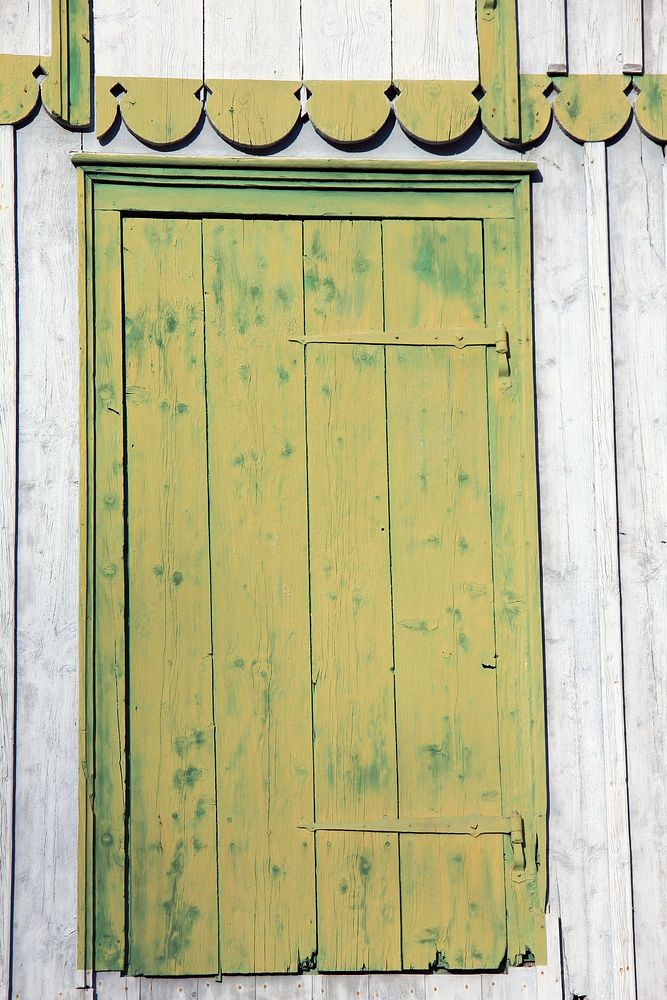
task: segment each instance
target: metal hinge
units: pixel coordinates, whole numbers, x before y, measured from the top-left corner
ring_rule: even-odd
[[[499,322],[496,326],[496,350],[499,356],[499,373],[501,378],[509,378],[510,374],[509,357],[510,353],[508,332],[503,323]]]
[[[298,828],[311,831],[371,833],[421,835],[468,835],[476,838],[482,835],[500,834],[509,836],[513,852],[512,881],[521,882],[526,879],[526,864],[524,826],[520,813],[514,812],[507,817],[499,816],[430,817],[409,819],[387,819],[379,821],[360,822],[352,821],[341,823],[328,822],[303,824]]]

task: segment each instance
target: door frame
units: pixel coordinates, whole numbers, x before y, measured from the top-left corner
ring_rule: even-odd
[[[509,965],[532,959],[545,965],[546,839],[547,795],[542,616],[538,520],[532,296],[530,175],[537,167],[530,162],[402,162],[232,158],[220,160],[157,156],[107,156],[76,154],[71,157],[79,175],[80,414],[81,444],[80,661],[78,931],[79,969],[94,969],[94,815],[96,715],[103,692],[94,673],[96,506],[97,502],[95,394],[96,360],[96,302],[115,291],[96,279],[96,261],[120,259],[120,221],[125,215],[226,216],[377,218],[475,218],[491,224],[496,252],[484,247],[488,313],[509,330],[509,359],[498,344],[498,377],[488,399],[495,418],[490,446],[497,653],[498,710],[503,815],[517,811],[523,818],[523,840],[504,837]],[[117,751],[125,753],[121,721]],[[122,772],[118,794],[125,796],[125,776]],[[514,670],[502,670],[507,660],[516,664]],[[124,587],[124,561],[118,576]],[[122,678],[114,697],[123,694]],[[119,719],[126,711],[121,697]]]

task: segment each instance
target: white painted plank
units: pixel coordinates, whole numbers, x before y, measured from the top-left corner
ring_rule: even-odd
[[[667,4],[662,0],[643,0],[643,14],[644,28],[643,32],[644,50],[644,72],[648,74],[660,74],[667,73]]]
[[[401,973],[397,974],[369,974],[368,981],[369,1000],[425,1000],[426,995],[425,978],[424,974]]]
[[[425,995],[428,1000],[481,1000],[482,978],[479,974],[463,975],[437,975],[425,976]]]
[[[313,994],[313,975],[271,975],[269,976],[257,976],[255,986],[257,1000],[312,1000]]]
[[[125,977],[117,973],[108,972],[100,974],[95,977],[95,984],[96,1000],[140,1000],[141,980],[136,977]]]
[[[391,80],[391,29],[390,0],[302,0],[303,56],[304,80]]]
[[[198,79],[203,78],[203,0],[96,0],[94,7],[94,38],[96,75],[107,77],[132,77]]]
[[[553,0],[517,0],[517,12],[520,72],[524,74],[545,74],[547,70],[548,16]]]
[[[249,3],[245,0],[205,0],[205,69],[207,78],[238,80],[250,79],[295,81],[301,79],[301,51],[300,0],[272,0],[271,4]]]
[[[667,996],[667,950],[654,944],[667,939],[667,909],[664,902],[667,877],[667,678],[664,667],[667,662],[667,394],[667,324],[665,204],[667,200],[667,173],[661,148],[640,132],[635,122],[623,139],[608,150],[612,293],[614,308],[614,356],[621,572],[627,740],[638,996]]]
[[[3,0],[0,4],[0,53],[4,54],[25,55],[38,55],[40,51],[40,5],[38,0]]]
[[[569,69],[570,74],[621,74],[623,58],[622,52],[623,42],[623,8],[620,0],[578,0],[566,4]]]
[[[623,71],[627,73],[641,73],[643,68],[643,41],[642,0],[623,0],[622,11],[622,53]]]
[[[533,153],[543,180],[533,186],[534,296],[539,465],[550,802],[549,839],[550,904],[561,909],[567,995],[611,998],[611,952],[608,935],[609,904],[605,785],[598,639],[599,617],[592,486],[593,448],[587,274],[586,202],[582,150],[558,129],[552,129],[547,140]]]
[[[393,75],[396,80],[444,80],[465,81],[478,79],[478,57],[475,0],[392,0]]]
[[[140,980],[140,1000],[198,1000],[198,980],[194,978],[185,979],[175,978],[142,978]]]
[[[18,481],[16,816],[13,981],[13,995],[23,1000],[64,996],[77,985],[76,962],[77,765],[78,653],[78,403],[79,399],[77,301],[76,178],[68,156],[80,144],[78,138],[60,128],[43,111],[30,126],[17,132],[17,175],[20,347],[19,388],[19,466]]]
[[[198,991],[198,1000],[256,1000],[256,985],[254,976],[224,976],[221,981],[211,978],[204,978],[199,980]]]
[[[555,74],[566,73],[568,69],[566,0],[547,0],[546,40],[547,72]]]
[[[14,153],[14,129],[10,126],[0,126],[0,998],[8,997],[10,978],[10,959],[11,897],[13,850],[14,730],[15,684],[15,622],[16,442],[17,374],[15,202]]]
[[[593,427],[593,476],[597,579],[600,613],[599,645],[597,659],[602,677],[602,698],[610,903],[608,923],[612,946],[613,996],[617,1000],[632,1000],[635,996],[629,826],[627,802],[627,770],[626,766],[617,510],[609,261],[606,152],[605,143],[588,143],[583,146],[587,201],[589,324]]]

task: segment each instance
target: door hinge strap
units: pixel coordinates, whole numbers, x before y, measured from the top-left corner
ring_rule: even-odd
[[[516,837],[523,837],[523,824],[519,814],[513,814],[509,817],[479,816],[449,817],[440,817],[436,816],[416,819],[387,819],[379,821],[334,823],[321,823],[303,824],[298,828],[313,831],[410,834],[415,835],[468,835],[474,837],[490,834],[502,834],[511,836],[513,845]]]
[[[475,346],[495,346],[498,350],[499,326],[494,327],[484,326],[454,327],[447,329],[423,330],[392,330],[372,332],[367,331],[338,334],[325,333],[321,335],[290,337],[288,341],[308,346],[317,345],[402,346],[446,346],[460,348]]]

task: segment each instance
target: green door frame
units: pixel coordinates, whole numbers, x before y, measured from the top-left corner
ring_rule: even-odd
[[[79,968],[94,968],[94,805],[107,777],[96,759],[95,746],[100,739],[121,765],[105,794],[112,827],[123,822],[125,805],[124,734],[124,635],[114,634],[113,616],[96,597],[96,578],[101,573],[123,605],[125,584],[123,503],[114,517],[100,517],[114,485],[123,497],[122,434],[104,414],[115,411],[113,371],[121,351],[118,332],[122,328],[121,221],[126,215],[239,216],[291,218],[474,218],[484,220],[487,323],[508,332],[509,356],[502,336],[485,350],[497,358],[498,377],[490,380],[489,411],[498,704],[503,816],[519,813],[524,829],[504,839],[509,964],[546,963],[544,916],[546,893],[546,770],[533,355],[530,179],[533,163],[441,163],[227,159],[214,160],[167,157],[104,157],[75,154],[72,159],[79,172],[81,375],[81,488],[80,749]],[[117,663],[113,676],[96,677],[95,658],[104,646]],[[118,461],[105,463],[103,482],[95,454],[116,455]],[[125,878],[124,855],[115,860],[116,878]]]

